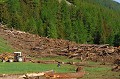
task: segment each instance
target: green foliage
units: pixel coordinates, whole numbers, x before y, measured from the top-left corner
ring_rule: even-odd
[[[26,31],[27,31],[31,33],[37,33],[37,29],[36,22],[32,16],[30,19],[28,19],[26,23],[27,23],[26,28],[25,32]]]
[[[112,43],[116,46],[120,46],[120,33],[119,33],[115,35],[114,39],[114,43]]]
[[[9,27],[13,27],[17,29],[25,31],[47,37],[52,38],[59,38],[75,41],[78,43],[82,43],[99,44],[109,43],[111,45],[120,45],[119,43],[116,43],[118,39],[116,36],[120,31],[120,4],[111,0],[65,0],[67,1],[63,0],[59,3],[58,0],[2,0],[1,3],[0,8],[1,6],[0,17],[0,22],[1,22],[8,25]]]
[[[7,1],[8,0],[0,0],[0,3],[3,3]]]
[[[9,45],[6,41],[1,38],[0,39],[0,53],[9,52],[13,53],[12,52],[14,51],[12,47],[10,46]]]

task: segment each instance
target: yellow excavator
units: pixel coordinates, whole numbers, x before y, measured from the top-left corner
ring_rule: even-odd
[[[8,53],[7,52],[5,53],[0,54],[0,58],[2,62],[15,62],[13,61],[18,62],[22,61],[22,59],[21,52]]]
[[[6,53],[8,52],[0,54],[0,58],[2,61],[3,62],[13,62],[14,58],[14,54],[10,53]]]

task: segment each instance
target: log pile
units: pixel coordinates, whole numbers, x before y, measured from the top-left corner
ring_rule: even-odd
[[[120,66],[116,65],[118,66],[114,66],[112,69],[112,71],[120,72]]]
[[[57,64],[59,62],[55,60],[33,60],[30,62],[35,63],[49,64]]]
[[[27,55],[28,56],[37,58],[38,57],[56,56],[67,56],[69,58],[75,58],[79,59],[83,61],[87,60],[98,61],[102,61],[103,63],[106,62],[110,62],[114,63],[112,62],[117,59],[120,55],[120,47],[116,47],[110,46],[107,44],[102,45],[88,44],[77,44],[77,43],[66,40],[58,39],[53,39],[45,37],[41,37],[37,35],[35,35],[28,33],[20,31],[18,31],[14,29],[8,29],[4,27],[0,27],[0,36],[4,38],[5,40],[9,41],[12,46],[16,49],[18,49],[22,51],[23,53],[23,55]]]
[[[120,72],[120,58],[119,58],[115,60],[114,63],[115,65],[112,69],[112,71]]]

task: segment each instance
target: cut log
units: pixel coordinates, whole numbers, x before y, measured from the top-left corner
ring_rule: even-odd
[[[112,71],[120,72],[120,66],[114,66],[112,69]]]
[[[82,78],[84,76],[85,72],[78,72],[74,73],[47,73],[46,72],[45,77],[50,78]]]
[[[39,77],[44,75],[44,74],[53,72],[55,71],[52,70],[43,72],[35,73],[28,73],[20,77],[26,78],[24,79],[31,77]]]
[[[75,78],[81,78],[85,75],[85,71],[82,71],[83,67],[79,67],[76,69],[76,73],[53,73],[55,72],[51,73],[45,73],[45,77],[48,78],[61,78],[59,79],[63,78],[61,79],[68,78],[68,79]]]

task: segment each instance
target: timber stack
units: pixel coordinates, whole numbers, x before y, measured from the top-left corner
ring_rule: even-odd
[[[102,61],[103,63],[107,61],[108,62],[112,62],[112,63],[117,59],[119,58],[120,54],[120,47],[114,47],[107,44],[102,45],[90,44],[78,44],[74,42],[68,41],[70,40],[54,39],[45,37],[41,37],[37,35],[32,34],[20,31],[18,31],[12,28],[13,29],[9,29],[5,27],[1,26],[0,29],[0,36],[6,40],[9,41],[12,46],[16,49],[22,50],[20,51],[24,53],[22,54],[25,55],[32,57],[42,57],[53,56],[51,57],[56,56],[67,56],[69,58],[74,58],[81,59],[83,61],[87,60],[98,61]]]

